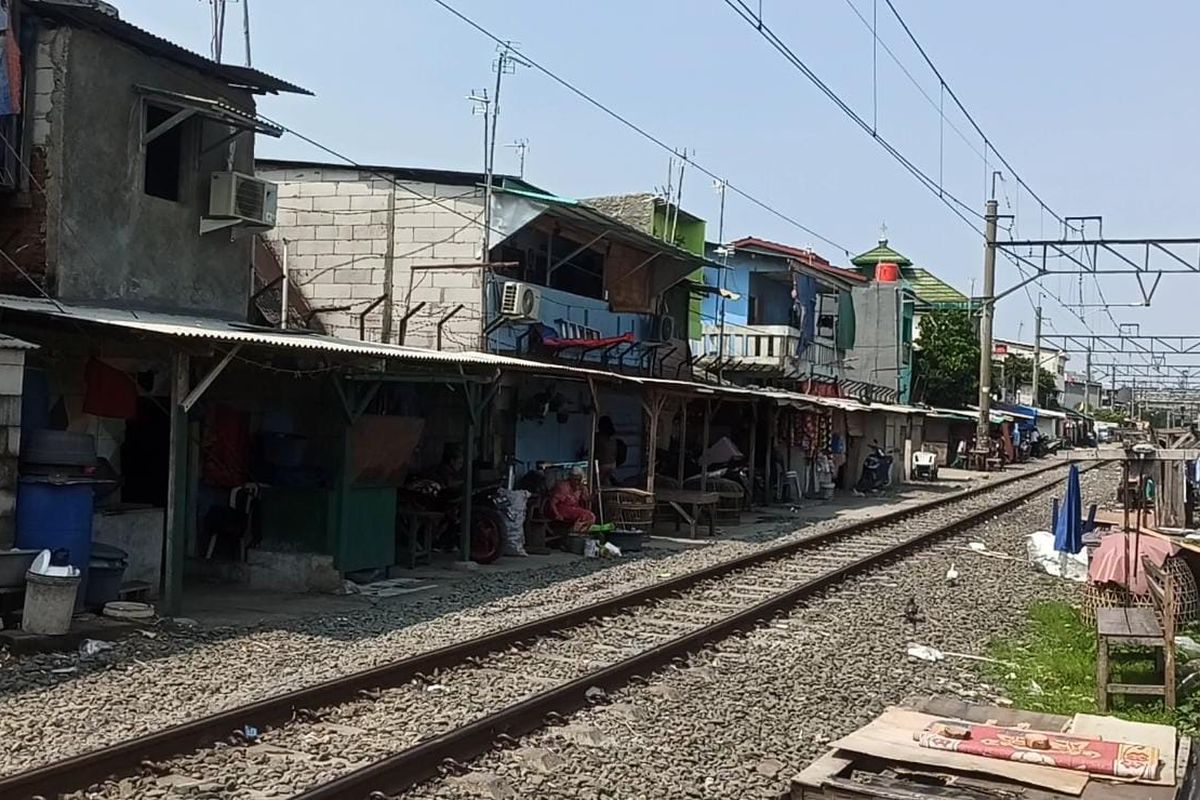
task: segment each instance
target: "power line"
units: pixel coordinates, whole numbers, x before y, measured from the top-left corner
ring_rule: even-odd
[[[952,208],[956,205],[965,213],[982,220],[984,215],[950,192],[917,166],[885,138],[881,135],[839,95],[814,72],[769,26],[763,22],[744,0],[723,0],[726,4],[756,31],[846,115],[943,202]]]
[[[804,62],[744,0],[723,0],[726,4],[746,22],[846,115],[914,176],[971,229],[983,239],[984,233],[969,215],[982,220],[982,215],[919,168],[878,132]],[[1004,252],[1014,264],[1024,279],[1029,280],[1022,263],[1038,271],[1037,265],[1016,254]],[[969,119],[979,132],[985,143],[985,156],[988,149],[995,150],[969,115]],[[1066,310],[1080,320],[1090,330],[1086,320],[1071,309]],[[1066,309],[1066,305],[1053,291],[1047,293]],[[945,89],[958,104],[957,99],[942,80]],[[1031,196],[1042,202],[1036,194],[1030,191]],[[1001,157],[1001,162],[1007,164]]]
[[[985,143],[985,148],[991,151],[1018,184],[1018,201],[1020,188],[1024,188],[1039,205],[1041,210],[1047,212],[1066,229],[1075,230],[1082,234],[1082,228],[1075,229],[1067,223],[1066,219],[1049,206],[1016,171],[1014,167],[994,145],[945,79],[894,4],[893,0],[885,0],[889,9],[929,68],[938,79],[941,89],[945,91]],[[1092,275],[1101,301],[1106,304],[1105,310],[1110,322],[1116,328],[1120,327],[1108,307],[1098,277]]]
[[[592,106],[672,155],[678,155],[678,148],[673,147],[655,135],[533,59],[523,52],[519,55],[525,63]],[[794,218],[730,183],[716,173],[689,157],[687,161],[691,166],[711,179],[724,181],[728,189],[763,210],[792,225],[802,231],[841,251],[848,257],[852,254],[849,249],[798,221]],[[504,45],[506,41],[452,6],[445,0],[431,0],[436,4],[461,21],[498,45]]]

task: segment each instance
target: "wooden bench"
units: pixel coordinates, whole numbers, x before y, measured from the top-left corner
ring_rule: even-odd
[[[1102,712],[1108,711],[1110,695],[1140,695],[1163,696],[1166,709],[1176,708],[1175,654],[1176,602],[1173,579],[1144,555],[1142,565],[1154,608],[1100,608],[1096,610],[1097,632],[1097,707]],[[1115,646],[1151,648],[1155,653],[1157,665],[1162,676],[1161,683],[1132,684],[1111,682],[1110,671],[1111,648]]]
[[[718,493],[676,489],[656,489],[655,498],[660,507],[664,506],[670,508],[678,515],[675,519],[675,530],[679,532],[681,521],[687,523],[690,538],[696,538],[698,522],[703,514],[707,513],[709,524],[709,536],[715,536],[715,512],[719,499]]]

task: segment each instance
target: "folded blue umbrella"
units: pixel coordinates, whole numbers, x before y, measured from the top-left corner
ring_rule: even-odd
[[[1083,546],[1082,535],[1082,502],[1078,466],[1072,463],[1068,472],[1065,494],[1055,524],[1055,551],[1073,554],[1079,553]]]

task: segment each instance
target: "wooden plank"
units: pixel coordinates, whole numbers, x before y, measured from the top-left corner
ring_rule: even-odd
[[[1096,608],[1097,629],[1098,635],[1105,636],[1125,637],[1132,635],[1129,621],[1124,608],[1106,608]]]
[[[945,718],[890,706],[880,717],[849,735],[832,743],[833,747],[853,752],[907,762],[1002,777],[1022,783],[1076,796],[1080,795],[1088,782],[1088,775],[1050,767],[920,747],[913,739],[913,734],[934,722]]]
[[[1153,696],[1160,696],[1166,694],[1163,685],[1142,684],[1108,683],[1108,690],[1110,694],[1127,694]]]
[[[1129,608],[1126,614],[1131,635],[1142,637],[1162,637],[1162,629],[1153,609],[1145,608]]]
[[[797,775],[792,778],[792,784],[816,788],[820,788],[827,779],[832,778],[841,774],[854,763],[854,756],[838,750],[829,750],[806,767]]]

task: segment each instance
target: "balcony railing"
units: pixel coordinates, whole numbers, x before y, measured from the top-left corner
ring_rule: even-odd
[[[722,336],[720,326],[708,325],[703,327],[701,345],[701,365],[714,366],[721,360],[723,371],[754,373],[785,378],[825,377],[832,378],[838,377],[840,371],[838,353],[831,338],[819,336],[801,350],[802,335],[798,329],[785,325],[738,325],[726,325],[724,335],[724,347],[721,346]]]

